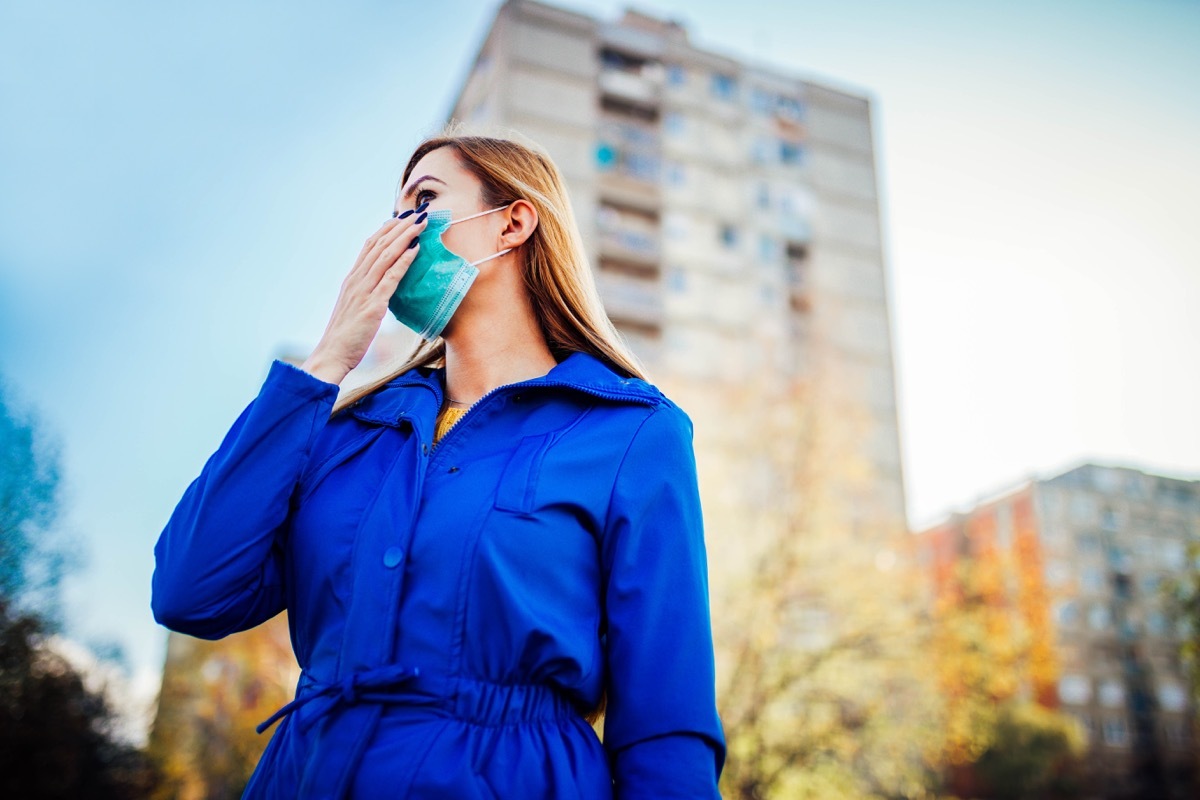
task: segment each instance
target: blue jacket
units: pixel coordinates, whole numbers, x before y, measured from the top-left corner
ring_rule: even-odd
[[[444,370],[413,369],[331,419],[338,387],[279,361],[178,505],[157,543],[152,605],[156,620],[172,629],[211,640],[252,627],[286,609],[302,679],[245,793],[252,798],[713,798],[724,759],[723,731],[716,712],[705,550],[689,418],[645,381],[622,378],[589,354],[575,353],[540,378],[498,388],[483,398],[435,447],[431,437],[444,392]],[[583,717],[607,691],[603,746]]]

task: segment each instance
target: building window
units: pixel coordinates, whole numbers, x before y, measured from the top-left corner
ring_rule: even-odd
[[[756,200],[758,208],[765,210],[769,210],[771,205],[771,193],[769,185],[765,182],[758,182],[756,193]]]
[[[657,259],[659,252],[659,233],[658,220],[655,215],[632,209],[623,208],[608,204],[602,204],[597,210],[596,223],[602,244],[650,259]]]
[[[1160,705],[1164,710],[1172,712],[1181,712],[1185,710],[1187,705],[1187,693],[1181,685],[1173,682],[1162,682],[1158,688],[1158,697]]]
[[[686,130],[686,121],[683,114],[676,112],[668,112],[664,118],[664,129],[668,136],[679,138],[685,134]]]
[[[1106,745],[1114,747],[1124,747],[1129,745],[1129,731],[1124,717],[1110,716],[1105,716],[1103,722],[1103,740]]]
[[[798,122],[804,119],[804,108],[800,100],[794,97],[780,96],[776,100],[776,108],[779,115],[789,120]]]
[[[1067,628],[1074,627],[1078,621],[1078,612],[1077,607],[1074,601],[1066,600],[1055,602],[1054,613],[1054,617],[1060,627]]]
[[[1079,675],[1064,675],[1059,681],[1058,692],[1060,701],[1073,705],[1085,705],[1091,700],[1091,683],[1087,676]]]
[[[673,211],[667,213],[663,218],[663,227],[667,237],[674,241],[683,241],[689,239],[691,227],[688,216],[681,212]]]
[[[1187,562],[1186,549],[1182,541],[1171,539],[1160,542],[1160,562],[1163,568],[1169,571],[1175,572],[1183,570]]]
[[[1080,493],[1076,493],[1071,500],[1070,512],[1072,521],[1078,524],[1092,524],[1096,515],[1096,504],[1091,496]]]
[[[1168,627],[1165,615],[1161,611],[1155,610],[1150,610],[1146,616],[1146,628],[1148,633],[1152,636],[1165,636],[1168,631]]]
[[[686,185],[686,170],[684,165],[675,161],[667,161],[664,166],[666,182],[671,186],[680,187]]]
[[[738,242],[738,233],[736,227],[726,223],[721,225],[719,235],[721,244],[728,249],[736,248]]]
[[[668,286],[671,291],[678,293],[686,292],[687,286],[687,278],[685,270],[679,267],[673,267],[670,271],[668,277]]]
[[[759,253],[760,261],[766,264],[772,264],[778,259],[778,247],[775,239],[768,234],[763,233],[760,237],[759,244]]]
[[[775,162],[778,151],[773,142],[769,137],[757,136],[752,140],[751,147],[751,157],[755,164],[771,164]]]
[[[779,159],[782,164],[796,166],[801,164],[803,159],[803,150],[800,144],[782,139],[779,143]]]
[[[1088,621],[1089,625],[1093,630],[1102,631],[1108,627],[1110,620],[1110,613],[1106,606],[1099,604],[1095,604],[1089,609],[1088,616]]]
[[[710,86],[712,95],[719,99],[729,101],[735,100],[737,91],[736,80],[733,76],[722,73],[713,73]]]
[[[632,152],[626,154],[625,164],[627,173],[633,177],[649,182],[658,182],[660,162],[656,156]]]
[[[772,94],[766,90],[760,87],[755,87],[751,90],[750,99],[750,105],[753,112],[760,115],[767,115],[771,113],[774,105],[774,99]]]
[[[667,81],[670,86],[684,86],[687,82],[687,71],[680,65],[676,64],[672,64],[667,67]]]
[[[1050,586],[1057,587],[1061,586],[1067,583],[1071,574],[1071,569],[1067,562],[1056,559],[1050,561],[1047,567],[1047,581]]]
[[[1102,682],[1098,690],[1098,698],[1101,705],[1112,709],[1124,705],[1125,695],[1124,685],[1120,681],[1113,679],[1107,679]]]
[[[1130,554],[1126,548],[1119,546],[1110,546],[1108,553],[1108,558],[1109,566],[1116,572],[1124,574],[1128,574],[1132,568],[1132,559]]]
[[[1104,577],[1102,571],[1096,567],[1092,566],[1085,566],[1081,572],[1081,583],[1085,592],[1093,594],[1097,594],[1102,592],[1104,588]]]

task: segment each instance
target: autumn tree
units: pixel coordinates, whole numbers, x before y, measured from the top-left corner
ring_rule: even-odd
[[[170,639],[156,718],[150,736],[150,752],[163,774],[163,782],[154,797],[164,800],[216,800],[239,798],[274,731],[257,734],[254,728],[292,697],[299,670],[290,647],[286,615],[282,614],[257,628],[213,642],[172,633]]]
[[[722,579],[714,598],[714,621],[719,659],[719,703],[729,750],[721,785],[725,797],[758,800],[777,798],[933,798],[938,776],[931,756],[939,751],[939,706],[925,648],[927,635],[910,572],[902,568],[904,524],[890,526],[854,517],[857,497],[870,497],[876,478],[851,439],[866,423],[844,407],[833,423],[828,404],[813,396],[812,385],[761,383],[726,400],[725,421],[737,426],[756,464],[766,466],[752,475],[746,493],[760,492],[758,502],[744,503],[726,544],[713,549],[719,572],[735,571],[736,577]],[[708,476],[708,486],[734,480],[729,474]]]
[[[948,788],[958,796],[1005,800],[1077,797],[1081,791],[1080,770],[1087,743],[1078,723],[1065,714],[1037,703],[1037,686],[1045,668],[1039,640],[1015,609],[1004,588],[1006,565],[997,550],[984,546],[957,564],[953,578],[934,605],[931,656],[943,703],[944,736],[938,757],[948,781]]]

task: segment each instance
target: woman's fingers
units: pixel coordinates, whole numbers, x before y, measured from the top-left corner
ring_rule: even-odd
[[[426,215],[417,213],[389,220],[365,242],[356,261],[344,280],[324,335],[313,354],[351,370],[358,365],[378,330],[392,293],[419,249],[414,246],[425,227]]]
[[[373,288],[378,285],[393,268],[398,265],[402,258],[406,259],[405,264],[411,263],[412,257],[419,248],[418,237],[425,228],[425,221],[414,224],[399,235],[376,255],[375,260],[368,272],[366,278],[367,283]]]
[[[406,212],[399,217],[387,221],[367,242],[360,254],[360,264],[368,270],[377,261],[379,254],[398,238],[415,225],[423,225],[427,218],[427,202],[411,212]]]

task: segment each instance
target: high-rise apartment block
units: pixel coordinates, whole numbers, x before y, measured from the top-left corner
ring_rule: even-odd
[[[1076,717],[1090,734],[1088,775],[1096,779],[1100,797],[1192,797],[1198,746],[1192,735],[1196,712],[1181,665],[1180,644],[1190,633],[1186,621],[1173,618],[1163,584],[1190,571],[1189,547],[1200,541],[1200,482],[1160,477],[1132,469],[1088,464],[1046,480],[1033,480],[918,534],[918,562],[928,570],[935,595],[951,591],[958,566],[967,563],[995,568],[996,603],[1010,610],[1028,636],[1032,662],[1026,690],[1047,706],[1058,707]]]
[[[546,148],[563,172],[607,311],[660,385],[693,417],[711,551],[726,565],[749,535],[751,512],[774,506],[788,486],[777,461],[765,456],[783,430],[771,422],[804,411],[823,440],[822,496],[838,499],[829,523],[863,535],[896,536],[906,525],[870,108],[868,99],[694,47],[682,25],[630,11],[613,23],[528,0],[511,0],[501,6],[450,115],[471,129],[515,130]]]

